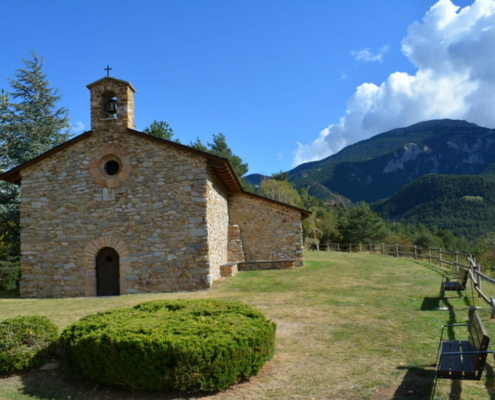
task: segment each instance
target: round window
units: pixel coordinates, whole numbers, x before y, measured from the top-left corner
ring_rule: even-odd
[[[104,166],[104,169],[107,174],[111,176],[115,175],[119,172],[120,168],[120,164],[117,161],[111,160],[107,162],[106,162]]]

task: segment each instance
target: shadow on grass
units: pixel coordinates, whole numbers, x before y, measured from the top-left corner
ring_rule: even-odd
[[[62,369],[54,371],[46,371],[32,370],[21,374],[22,387],[19,391],[22,395],[27,395],[36,400],[83,400],[106,399],[133,400],[165,400],[198,399],[212,396],[220,392],[193,392],[193,393],[169,391],[147,391],[126,389],[118,386],[99,384],[91,381],[75,379]],[[0,375],[0,386],[2,380],[5,376]]]
[[[429,311],[434,310],[440,306],[441,297],[425,297],[421,305],[420,310],[425,311]]]
[[[0,299],[16,299],[20,298],[20,296],[19,289],[12,289],[10,290],[0,290]]]
[[[495,373],[493,368],[488,361],[485,366],[486,381],[485,386],[486,390],[489,395],[491,400],[495,400]]]
[[[392,398],[394,400],[410,399],[425,400],[430,398],[434,383],[435,375],[435,371],[431,369],[427,369],[422,367],[398,367],[399,370],[407,370],[407,371],[400,385],[395,392]]]

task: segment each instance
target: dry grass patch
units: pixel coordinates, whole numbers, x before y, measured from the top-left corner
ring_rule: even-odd
[[[18,376],[0,378],[0,398],[25,400],[30,399],[77,399],[86,400],[98,398],[123,399],[209,398],[217,400],[230,399],[312,399],[427,399],[433,383],[433,367],[441,325],[449,323],[464,323],[468,318],[467,299],[452,293],[446,304],[452,311],[431,311],[434,305],[441,305],[438,300],[442,270],[423,262],[372,255],[325,252],[309,252],[306,267],[283,271],[243,272],[234,277],[216,283],[210,291],[96,298],[28,300],[0,298],[2,318],[31,314],[47,315],[62,328],[85,315],[110,308],[134,305],[148,300],[208,298],[241,300],[259,309],[278,324],[276,355],[260,375],[220,393],[207,395],[180,393],[134,393],[72,380],[61,371],[54,373],[31,372]],[[436,399],[456,399],[462,392],[462,399],[495,399],[493,385],[494,369],[490,366],[481,382],[439,382]],[[476,305],[484,307],[479,311],[495,343],[495,325],[489,320],[490,310],[478,299]]]

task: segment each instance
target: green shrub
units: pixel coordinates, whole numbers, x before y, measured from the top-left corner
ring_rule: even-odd
[[[121,385],[135,389],[159,390],[164,389],[214,391],[223,389],[243,378],[258,374],[265,362],[273,356],[276,326],[259,311],[241,302],[210,300],[158,300],[139,304],[132,308],[114,309],[87,316],[66,328],[60,339],[64,361],[70,372],[77,376],[89,378],[100,382]]]
[[[9,373],[21,370],[25,368],[38,366],[48,361],[53,352],[55,344],[58,338],[58,327],[46,317],[42,316],[24,316],[22,317],[11,318],[0,322],[0,372]]]

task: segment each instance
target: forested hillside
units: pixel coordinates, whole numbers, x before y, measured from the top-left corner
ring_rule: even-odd
[[[412,224],[421,223],[431,229],[449,229],[458,237],[475,238],[494,231],[495,223],[495,182],[486,179],[481,176],[464,175],[460,176],[428,174],[405,186],[390,198],[372,204],[372,209],[385,219]]]

